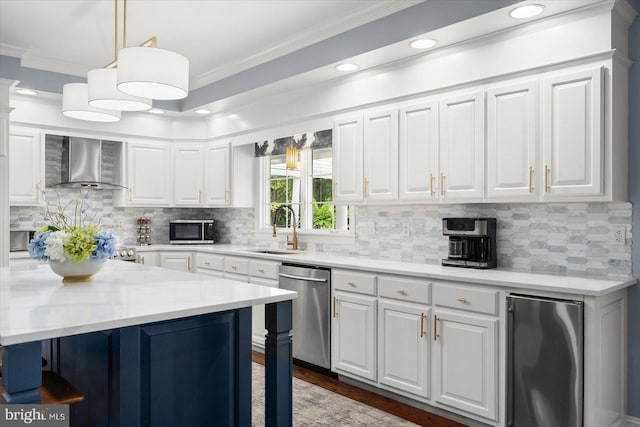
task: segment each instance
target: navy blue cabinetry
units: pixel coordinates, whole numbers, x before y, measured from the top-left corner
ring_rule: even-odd
[[[168,321],[133,326],[113,330],[60,338],[58,345],[58,360],[53,363],[63,376],[85,394],[85,400],[72,409],[72,426],[151,426],[155,427],[187,425],[195,427],[216,425],[233,426],[249,426],[251,422],[251,308],[235,310]]]

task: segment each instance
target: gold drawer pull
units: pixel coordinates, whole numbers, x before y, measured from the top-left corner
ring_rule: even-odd
[[[421,329],[420,338],[424,337],[424,321],[425,317],[426,317],[424,313],[421,313]]]
[[[467,302],[466,301],[466,299],[464,298],[458,298],[457,301],[463,303]]]
[[[333,317],[335,318],[337,315],[337,297],[334,296],[333,301]]]
[[[546,164],[545,167],[544,182],[545,192],[549,192],[550,188],[549,185],[549,177],[550,169]]]
[[[356,282],[350,281],[346,283],[348,285],[354,287],[356,286],[355,283]]]
[[[401,289],[402,290],[399,290],[396,292],[402,295],[407,295],[407,292],[406,291]]]
[[[265,273],[265,270],[261,268],[257,270],[261,273]]]
[[[534,191],[533,182],[534,168],[530,166],[529,169],[529,192],[531,193]]]
[[[433,174],[430,174],[430,195],[432,198],[435,194],[435,192],[433,188],[433,182],[435,178]]]
[[[437,339],[439,336],[439,334],[437,332],[437,326],[438,316],[436,315],[434,315],[434,341],[437,341]]]
[[[237,270],[237,266],[231,266],[232,269]]]
[[[446,193],[444,183],[445,178],[445,174],[443,173],[441,173],[441,177],[440,182],[441,191],[440,192],[443,197]]]
[[[205,261],[204,264],[208,266],[210,266],[210,262],[209,261]]]

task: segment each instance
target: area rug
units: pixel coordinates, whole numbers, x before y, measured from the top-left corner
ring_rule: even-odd
[[[412,426],[418,426],[403,419],[309,383],[293,377],[293,426]],[[253,362],[252,426],[264,426],[264,366]]]

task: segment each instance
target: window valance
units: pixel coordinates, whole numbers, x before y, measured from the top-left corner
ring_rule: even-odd
[[[327,148],[332,146],[332,129],[320,130],[322,131],[310,132],[281,138],[277,138],[272,141],[255,142],[255,156],[260,157],[285,154],[287,147],[294,147],[298,150]]]

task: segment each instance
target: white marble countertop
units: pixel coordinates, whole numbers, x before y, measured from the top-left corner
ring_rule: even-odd
[[[618,279],[601,279],[551,274],[530,273],[495,269],[483,270],[452,267],[446,267],[439,265],[404,262],[360,256],[350,256],[318,252],[294,251],[272,249],[275,251],[286,252],[286,254],[268,254],[251,252],[258,249],[269,249],[219,244],[212,245],[156,245],[137,247],[138,251],[142,253],[149,251],[179,251],[215,253],[265,259],[277,260],[282,262],[336,268],[353,269],[380,273],[399,274],[433,279],[463,282],[473,284],[493,285],[513,289],[564,293],[577,295],[602,296],[633,285],[638,281],[633,277],[622,277]]]
[[[63,284],[61,277],[54,274],[46,263],[24,261],[0,269],[0,345],[7,345],[78,334],[228,310],[294,299],[297,295],[295,292],[223,279],[119,261],[109,260],[91,282],[68,284]]]

